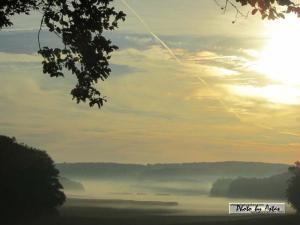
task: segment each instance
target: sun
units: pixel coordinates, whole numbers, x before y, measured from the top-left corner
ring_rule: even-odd
[[[252,62],[250,67],[257,73],[265,77],[269,80],[269,84],[264,86],[235,86],[233,90],[241,95],[263,99],[276,104],[293,105],[300,105],[300,19],[292,15],[284,19],[272,21],[265,21],[265,30],[267,34],[267,41],[265,46],[255,54],[256,61]]]
[[[256,70],[262,73],[271,80],[280,82],[283,84],[291,84],[293,85],[300,84],[300,19],[292,15],[284,19],[266,22],[265,26],[266,31],[269,37],[267,44],[259,55],[259,59],[256,63]]]

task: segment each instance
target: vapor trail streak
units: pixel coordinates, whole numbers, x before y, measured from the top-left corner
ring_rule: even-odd
[[[168,45],[155,34],[148,25],[136,11],[128,4],[126,0],[121,0],[121,1],[136,17],[143,25],[152,36],[164,47],[177,62],[181,63],[181,61],[180,60],[172,50],[172,49],[169,48]]]
[[[143,19],[136,11],[135,9],[130,6],[126,0],[120,0],[135,16],[142,24],[149,33],[166,49],[169,53],[180,65],[184,65],[184,63],[179,59],[171,48],[162,40],[155,34],[149,26]],[[280,134],[284,134],[287,135],[300,137],[300,134],[293,133],[288,131],[281,131],[273,127],[262,124],[244,121],[243,120],[239,113],[234,111],[219,97],[217,97],[218,102],[222,105],[227,112],[232,114],[235,117],[241,122],[247,123],[266,130],[271,130]],[[197,78],[203,85],[213,89],[210,84],[206,82],[202,77],[197,76]]]

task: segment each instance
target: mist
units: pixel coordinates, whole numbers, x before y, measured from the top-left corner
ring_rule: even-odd
[[[84,189],[80,191],[65,190],[68,197],[66,207],[94,207],[103,208],[144,210],[142,212],[160,213],[165,214],[170,213],[178,215],[228,215],[228,202],[264,202],[266,199],[258,198],[244,198],[241,196],[237,198],[228,197],[224,194],[223,196],[212,196],[211,191],[214,184],[218,184],[218,180],[223,178],[238,179],[242,176],[252,179],[254,177],[264,179],[266,177],[282,173],[287,171],[287,165],[245,163],[227,162],[229,163],[193,164],[177,164],[150,165],[146,166],[140,165],[110,164],[80,164],[58,165],[64,175],[70,177],[83,185]],[[268,199],[268,202],[285,202],[284,199]],[[287,204],[287,213],[295,212]],[[206,169],[205,172],[198,173],[199,168],[203,169],[204,165]],[[246,171],[241,167],[249,167]],[[228,169],[232,172],[224,174]],[[258,170],[265,171],[259,173]]]

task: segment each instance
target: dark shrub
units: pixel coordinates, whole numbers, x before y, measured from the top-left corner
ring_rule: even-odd
[[[1,220],[9,221],[35,217],[46,213],[55,212],[56,207],[62,205],[65,200],[65,194],[61,191],[62,187],[58,179],[59,171],[55,168],[54,163],[47,153],[27,146],[26,145],[17,143],[15,139],[4,136],[0,136],[0,176],[1,180],[0,191],[0,197],[1,211],[0,209]]]
[[[295,166],[289,168],[293,175],[289,182],[288,188],[287,191],[287,195],[289,203],[296,209],[299,214],[300,212],[300,162],[296,162],[295,165]]]

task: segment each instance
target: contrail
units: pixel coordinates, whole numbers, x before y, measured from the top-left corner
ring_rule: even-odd
[[[166,49],[169,53],[179,64],[183,64],[181,60],[177,57],[173,50],[160,38],[155,34],[149,26],[143,19],[136,11],[133,7],[130,6],[126,0],[121,0],[121,1],[136,17],[143,25],[150,34]],[[197,77],[205,86],[209,86],[207,82],[203,79],[199,77]]]
[[[149,33],[166,49],[169,53],[180,65],[184,64],[176,55],[172,49],[162,40],[155,34],[149,26],[137,12],[130,6],[126,0],[120,0],[136,17],[142,24]],[[239,113],[234,111],[229,107],[227,105],[220,97],[216,97],[219,103],[223,106],[226,111],[232,114],[241,122],[247,123],[251,125],[251,124],[257,127],[267,130],[271,130],[280,134],[284,134],[287,135],[300,137],[300,134],[294,133],[287,131],[281,131],[273,127],[262,124],[248,122],[242,119],[242,118],[239,114]],[[198,76],[196,78],[205,86],[209,87],[212,89],[211,85],[208,83],[202,78]]]
[[[122,3],[132,12],[143,25],[152,36],[166,49],[175,60],[179,63],[181,63],[181,61],[180,60],[172,50],[172,49],[169,48],[168,45],[155,34],[148,25],[136,11],[128,4],[126,0],[121,0]]]
[[[130,6],[126,0],[121,0],[121,1],[136,17],[143,25],[150,34],[162,45],[177,62],[181,65],[183,65],[183,62],[179,59],[171,48],[162,40],[155,34],[149,26],[137,12],[134,8]],[[218,97],[216,98],[225,109],[227,111],[233,114],[239,120],[241,120],[241,117],[235,112],[234,112],[227,107],[224,101]],[[195,77],[203,84],[203,85],[211,88],[209,84],[202,78],[198,76]]]

